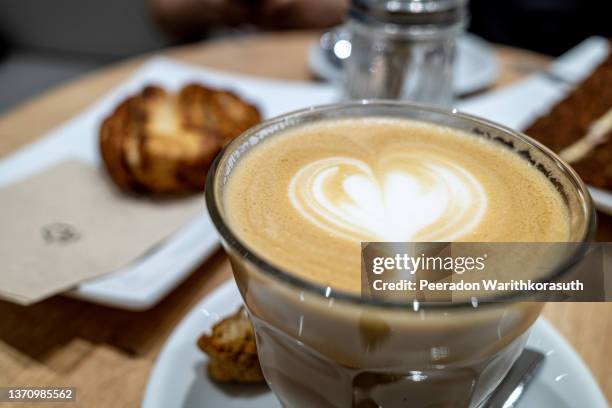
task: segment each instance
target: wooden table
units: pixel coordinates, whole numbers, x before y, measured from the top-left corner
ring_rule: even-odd
[[[57,296],[30,307],[22,307],[0,301],[0,386],[64,385],[77,387],[78,403],[65,405],[69,407],[134,407],[139,405],[154,360],[171,331],[184,315],[204,296],[232,275],[224,253],[220,251],[196,270],[191,277],[153,309],[143,312],[128,312],[95,305],[61,296]],[[304,80],[311,78],[306,59],[308,47],[317,35],[311,32],[293,32],[221,40],[167,50],[164,55],[195,64],[229,71],[275,78]],[[144,61],[142,57],[109,67],[50,91],[0,117],[0,155],[5,155],[68,119],[130,75]],[[544,314],[575,348],[589,367],[609,400],[612,400],[612,304],[596,303],[570,304],[547,304]],[[497,47],[496,51],[502,67],[501,75],[497,86],[509,83],[545,66],[549,61],[548,57],[505,47]],[[612,240],[612,217],[600,215],[599,239]]]

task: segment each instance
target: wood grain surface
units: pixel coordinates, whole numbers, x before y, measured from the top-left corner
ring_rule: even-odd
[[[95,305],[61,296],[57,296],[30,307],[22,307],[0,301],[0,386],[66,385],[76,387],[78,402],[64,405],[68,407],[134,407],[139,406],[147,380],[157,354],[174,327],[199,300],[232,275],[225,255],[220,251],[195,270],[185,282],[154,308],[143,312],[129,312]],[[274,78],[307,80],[312,78],[307,65],[307,49],[317,36],[315,32],[284,32],[220,40],[165,50],[161,54],[198,65],[235,72]],[[53,89],[16,108],[0,117],[0,156],[4,156],[63,122],[86,107],[132,73],[147,56],[143,56],[101,70]],[[612,400],[612,303],[558,303],[546,305],[544,315],[565,337],[583,358],[602,388],[608,400]],[[501,75],[496,86],[503,86],[532,72],[545,68],[549,61],[547,57],[507,47],[496,47],[496,53],[501,65]],[[599,240],[612,240],[612,218],[600,214]]]

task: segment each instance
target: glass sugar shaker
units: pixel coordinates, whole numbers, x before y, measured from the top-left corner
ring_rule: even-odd
[[[351,46],[350,56],[344,63],[344,98],[349,99],[398,99],[445,107],[449,107],[453,100],[453,64],[456,38],[464,31],[467,19],[467,0],[351,0],[346,27],[350,36]]]

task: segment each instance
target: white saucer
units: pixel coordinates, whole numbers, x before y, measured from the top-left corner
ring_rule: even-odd
[[[487,41],[472,34],[467,33],[457,40],[457,58],[454,70],[454,90],[456,95],[464,95],[484,89],[495,82],[499,73],[498,65],[491,46]],[[317,41],[310,47],[308,58],[309,65],[314,74],[325,80],[333,82],[339,81],[341,77],[341,71],[327,60],[323,50]]]
[[[203,331],[209,331],[216,321],[237,309],[242,302],[233,280],[226,283],[200,302],[185,318],[173,332],[159,355],[148,382],[143,401],[143,408],[152,408],[181,407],[185,408],[228,407],[256,407],[266,408],[281,407],[271,392],[264,386],[217,385],[210,381],[204,371],[207,358],[196,348],[196,340]],[[580,358],[554,328],[541,317],[535,324],[527,346],[547,354],[546,361],[518,405],[519,408],[536,407],[572,408],[576,407],[607,408],[608,405],[592,376]]]

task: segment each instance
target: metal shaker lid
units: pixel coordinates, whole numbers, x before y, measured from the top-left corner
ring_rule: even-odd
[[[383,24],[414,25],[451,25],[463,21],[467,13],[466,8],[467,0],[351,0],[349,11],[349,16],[364,23]]]

